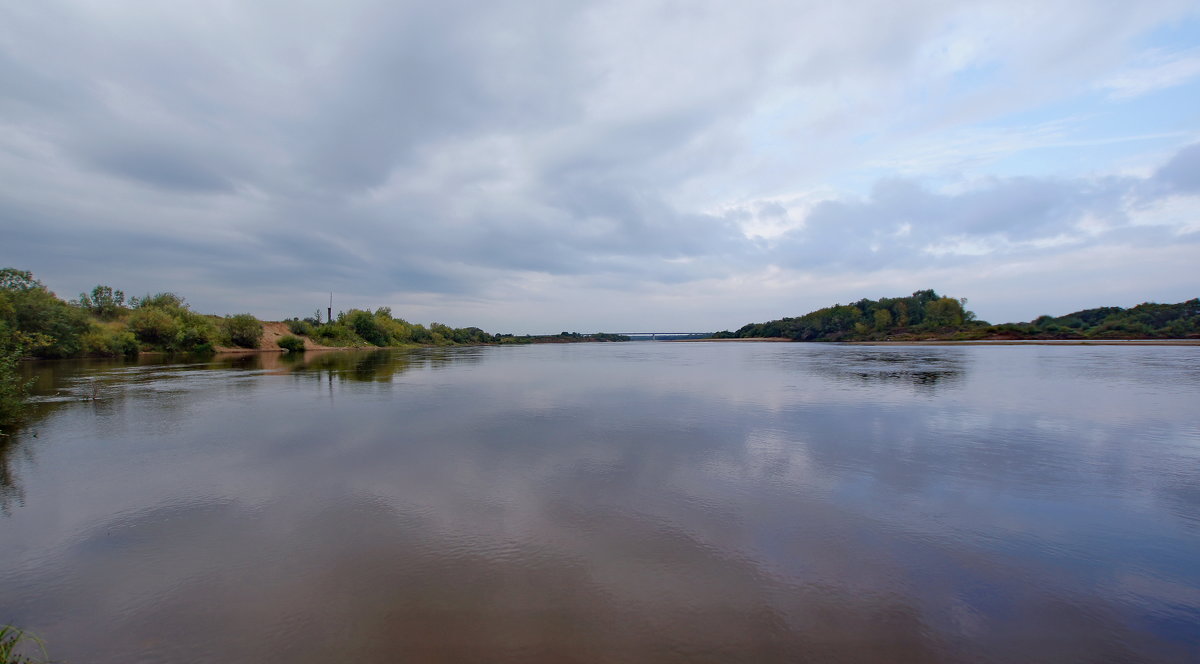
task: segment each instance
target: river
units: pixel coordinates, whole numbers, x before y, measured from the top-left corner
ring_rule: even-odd
[[[51,658],[69,663],[204,662],[1050,662],[1200,662],[1200,347],[873,347],[815,344],[633,342],[225,357],[196,362],[43,362],[25,368],[38,376],[34,421],[0,449],[0,622],[21,625],[45,639]]]

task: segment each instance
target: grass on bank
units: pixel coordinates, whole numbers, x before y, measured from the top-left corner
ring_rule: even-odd
[[[44,641],[24,630],[8,625],[0,625],[0,664],[38,664],[49,661]],[[28,654],[32,651],[36,651],[36,655]]]

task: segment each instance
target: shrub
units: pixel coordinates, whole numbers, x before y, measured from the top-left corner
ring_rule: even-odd
[[[18,369],[18,363],[25,349],[21,344],[16,341],[15,336],[0,322],[0,432],[18,423],[24,413],[25,401],[30,381],[23,379]]]
[[[294,319],[287,321],[288,328],[294,335],[307,336],[312,336],[313,332],[314,332],[312,324],[305,320]]]
[[[209,317],[184,310],[179,313],[180,328],[173,349],[196,353],[211,353],[218,336],[218,332],[216,326]]]
[[[181,329],[180,321],[164,308],[141,306],[133,311],[129,316],[128,326],[139,341],[162,348],[174,348]]]
[[[262,337],[262,325],[253,315],[247,313],[228,316],[221,322],[222,331],[225,336],[232,344],[246,348],[258,348]]]
[[[184,298],[176,294],[168,292],[163,292],[152,296],[147,295],[140,299],[136,298],[131,298],[131,306],[134,308],[153,307],[171,309],[184,309],[188,307]]]
[[[339,323],[349,326],[357,335],[369,343],[378,346],[389,346],[389,337],[388,332],[382,321],[367,311],[352,309],[340,319]]]
[[[91,356],[103,356],[114,357],[125,356],[129,357],[138,355],[139,348],[137,340],[133,333],[123,329],[115,330],[100,328],[96,328],[82,336],[83,354]]]
[[[363,346],[370,345],[348,328],[339,324],[327,324],[315,329],[313,337],[325,345],[342,347],[355,346]]]
[[[200,352],[211,351],[218,335],[216,326],[209,317],[194,313],[181,304],[182,300],[169,294],[161,294],[143,301],[129,314],[128,327],[140,342],[161,350],[172,351]],[[164,304],[146,304],[157,300]]]
[[[25,350],[39,357],[60,358],[78,355],[82,349],[81,337],[91,328],[85,309],[61,301],[27,271],[5,268],[0,270],[0,318],[6,325],[10,332],[24,335],[26,339],[35,342],[26,344]]]
[[[277,344],[282,348],[286,350],[290,353],[303,352],[305,349],[304,341],[298,337],[290,335],[286,335],[281,337],[277,340]]]

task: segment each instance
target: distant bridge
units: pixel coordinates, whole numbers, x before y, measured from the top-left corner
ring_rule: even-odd
[[[661,338],[704,338],[712,336],[715,333],[708,331],[703,332],[618,332],[610,333],[629,337],[633,339],[652,340],[657,340]]]

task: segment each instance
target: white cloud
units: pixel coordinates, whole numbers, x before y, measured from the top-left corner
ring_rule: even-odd
[[[1152,200],[1149,204],[1141,205],[1134,204],[1128,205],[1127,211],[1132,226],[1153,226],[1166,227],[1181,235],[1200,232],[1200,195],[1168,195]]]
[[[1117,100],[1125,100],[1181,85],[1190,81],[1200,75],[1200,48],[1179,52],[1166,52],[1159,50],[1154,50],[1141,54],[1130,66],[1123,68],[1112,76],[1100,82],[1099,87],[1107,91],[1110,97]]]

